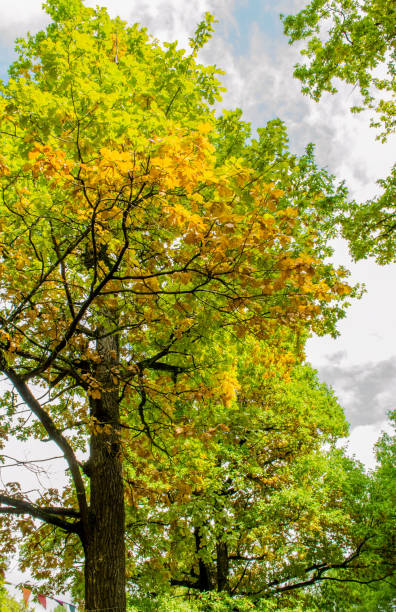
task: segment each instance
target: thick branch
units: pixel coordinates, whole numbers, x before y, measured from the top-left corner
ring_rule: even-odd
[[[327,576],[317,575],[308,580],[290,585],[285,585],[284,587],[280,587],[274,591],[271,592],[275,593],[284,592],[293,590],[309,586],[318,582],[328,581],[349,583],[366,584],[366,585],[381,581],[393,575],[393,572],[384,575],[380,577],[368,579],[348,578],[340,578]]]
[[[163,371],[167,371],[171,372],[175,375],[183,372],[187,370],[187,368],[180,366],[164,363],[158,360],[169,354],[172,346],[177,340],[171,336],[171,340],[169,344],[155,355],[151,357],[145,359],[136,364],[141,372],[145,368],[153,370]]]
[[[51,418],[36,399],[26,384],[16,372],[6,364],[4,356],[0,354],[0,368],[13,384],[23,400],[39,420],[44,427],[48,434],[50,439],[53,440],[62,451],[70,469],[76,491],[79,508],[83,522],[86,524],[88,517],[88,510],[84,484],[77,459],[72,448],[66,438],[59,431]]]
[[[0,494],[0,504],[5,504],[8,506],[0,506],[0,514],[17,515],[27,514],[33,517],[60,528],[65,531],[72,533],[79,533],[80,522],[70,523],[58,517],[61,516],[67,516],[78,517],[80,514],[72,509],[60,508],[43,508],[35,505],[27,501]]]

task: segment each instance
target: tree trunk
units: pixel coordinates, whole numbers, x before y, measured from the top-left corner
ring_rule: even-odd
[[[118,362],[117,338],[109,336],[97,342],[97,350],[101,358],[100,364],[96,367],[95,378],[100,384],[101,398],[91,398],[91,416],[94,420],[93,431],[90,442],[90,456],[86,470],[90,478],[90,512],[89,525],[84,537],[85,561],[85,602],[86,610],[100,610],[107,609],[111,612],[126,612],[125,577],[125,517],[119,418],[118,387],[111,374],[111,370]]]
[[[217,541],[216,545],[217,561],[217,588],[219,592],[223,591],[228,589],[228,580],[229,564],[227,544],[222,541]]]
[[[198,566],[199,573],[198,576],[197,587],[201,592],[208,591],[212,590],[213,588],[211,581],[210,573],[207,566],[200,557],[199,559]],[[199,529],[197,526],[194,531],[195,540],[196,548],[196,553],[199,554],[201,547],[201,538],[199,533]]]

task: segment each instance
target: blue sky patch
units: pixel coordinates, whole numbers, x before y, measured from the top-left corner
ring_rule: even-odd
[[[237,54],[243,55],[248,54],[249,50],[252,31],[255,23],[264,37],[272,39],[279,39],[283,34],[283,28],[278,13],[273,11],[266,0],[240,0],[237,5],[233,14],[238,29],[231,41]]]

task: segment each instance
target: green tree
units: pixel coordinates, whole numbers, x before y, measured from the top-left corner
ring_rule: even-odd
[[[303,84],[302,91],[318,101],[324,92],[336,93],[336,79],[359,88],[362,98],[362,105],[351,107],[353,112],[370,109],[375,111],[376,117],[371,122],[372,126],[382,129],[378,137],[384,141],[395,132],[396,104],[395,100],[396,88],[395,69],[396,49],[395,36],[396,10],[393,3],[386,0],[314,0],[296,15],[282,16],[285,34],[289,36],[289,44],[306,39],[306,46],[301,52],[309,61],[304,64],[297,64],[294,74]],[[380,191],[379,196],[364,203],[349,202],[347,206],[341,207],[338,219],[342,226],[344,236],[349,242],[352,256],[357,260],[373,256],[380,265],[395,262],[396,197],[395,166],[388,178],[378,180]]]
[[[258,606],[274,602],[278,608],[303,609],[324,609],[338,590],[345,590],[344,602],[354,590],[362,596],[375,584],[376,592],[394,592],[387,584],[394,574],[393,494],[389,491],[395,476],[390,471],[386,488],[364,473],[362,466],[347,458],[333,445],[346,430],[341,409],[327,388],[319,384],[310,368],[297,366],[287,376],[277,353],[271,350],[272,364],[265,360],[256,346],[247,345],[248,354],[260,355],[259,366],[250,363],[242,353],[237,406],[225,412],[210,401],[200,410],[201,419],[180,428],[178,448],[174,462],[162,464],[145,449],[137,449],[140,459],[131,462],[137,469],[128,482],[136,493],[129,497],[128,536],[142,553],[128,564],[129,575],[144,602],[146,593],[199,593],[216,590]],[[146,532],[145,542],[138,536],[142,524]]]
[[[130,486],[128,520],[130,541],[139,541],[139,525],[146,525],[146,542],[141,542],[141,558],[131,560],[130,570],[132,582],[136,582],[141,591],[157,592],[168,585],[183,586],[202,592],[212,590],[224,591],[234,594],[265,591],[266,585],[274,581],[277,571],[286,571],[286,555],[300,552],[301,543],[289,541],[290,529],[307,528],[315,511],[307,507],[316,504],[313,493],[302,493],[306,483],[296,484],[297,465],[315,462],[315,453],[322,444],[346,433],[346,427],[341,410],[326,389],[318,384],[312,372],[306,368],[296,367],[291,376],[285,349],[277,352],[270,346],[265,350],[256,342],[244,340],[245,347],[239,347],[238,396],[235,406],[227,407],[208,398],[200,408],[198,417],[179,425],[172,462],[164,462],[163,469],[158,472],[159,458],[150,454],[147,446],[134,449],[140,457],[129,463],[136,468],[127,481]],[[257,365],[248,359],[251,354],[257,356]]]
[[[80,0],[49,0],[45,6],[53,21],[46,30],[18,42],[18,56],[0,96],[1,177],[0,258],[0,368],[11,386],[2,396],[1,442],[12,438],[55,442],[66,462],[69,486],[28,495],[15,483],[8,483],[0,493],[1,551],[7,555],[18,547],[17,529],[22,540],[36,544],[23,550],[23,563],[50,586],[72,580],[83,558],[85,607],[125,609],[125,476],[138,467],[127,463],[139,445],[170,455],[169,440],[208,398],[230,408],[236,403],[238,384],[231,346],[249,334],[276,346],[282,336],[304,338],[309,329],[335,333],[334,323],[343,313],[342,304],[351,291],[342,271],[322,262],[328,251],[326,240],[331,225],[323,209],[340,196],[325,173],[314,170],[309,151],[298,168],[296,160],[281,150],[285,132],[278,122],[261,131],[254,142],[232,150],[235,132],[241,140],[244,126],[228,114],[216,121],[212,104],[221,96],[215,68],[198,65],[195,55],[210,34],[212,19],[208,14],[192,39],[190,55],[173,44],[161,46],[137,26],[128,27],[119,19],[111,20],[104,9],[87,9]],[[56,543],[61,540],[63,565],[60,574]],[[139,556],[132,544],[127,556]]]
[[[351,109],[355,113],[367,108],[377,111],[378,119],[371,122],[374,127],[382,127],[383,131],[380,136],[383,140],[394,131],[396,110],[395,55],[396,50],[395,35],[396,11],[394,5],[386,0],[313,0],[305,8],[296,15],[282,16],[285,34],[289,36],[289,43],[307,39],[307,46],[300,52],[309,59],[309,64],[297,65],[294,74],[303,82],[303,92],[310,95],[314,100],[319,100],[323,92],[335,93],[337,91],[334,81],[339,79],[359,88],[362,98],[362,105]]]
[[[385,612],[393,612],[396,594],[395,570],[396,566],[395,549],[396,536],[395,521],[395,513],[396,501],[395,496],[396,462],[395,458],[396,442],[396,435],[383,434],[376,445],[378,465],[366,480],[361,493],[361,519],[354,527],[355,531],[364,537],[365,542],[360,555],[356,562],[356,571],[355,580],[346,581],[344,570],[335,569],[329,573],[329,580],[322,582],[316,590],[309,592],[304,600],[306,604],[316,610],[351,610],[359,612],[375,612],[379,610]],[[395,412],[390,420],[395,423]],[[379,580],[378,570],[383,575]]]
[[[387,178],[378,181],[381,190],[379,196],[361,204],[351,203],[347,209],[341,215],[344,236],[349,242],[351,254],[357,260],[373,256],[379,264],[395,263],[396,257],[396,164]]]

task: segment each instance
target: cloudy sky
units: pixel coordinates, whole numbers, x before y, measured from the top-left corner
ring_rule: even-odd
[[[112,16],[119,15],[130,23],[139,22],[146,26],[149,32],[162,41],[178,40],[181,47],[186,47],[188,40],[205,11],[211,11],[218,19],[215,36],[201,54],[202,61],[216,64],[227,72],[222,81],[228,89],[219,108],[242,108],[245,118],[258,128],[274,117],[280,117],[287,125],[292,151],[301,153],[309,142],[315,143],[318,164],[329,169],[340,180],[345,180],[354,198],[365,200],[377,192],[376,180],[388,174],[394,159],[395,141],[381,144],[375,140],[375,132],[368,127],[368,114],[351,115],[348,110],[355,98],[352,88],[341,86],[337,96],[324,96],[320,103],[314,103],[301,94],[299,84],[292,76],[293,66],[299,60],[298,47],[289,47],[278,15],[297,12],[305,4],[304,0],[193,0],[187,5],[181,0],[86,0],[88,6],[99,4],[107,7]],[[380,267],[372,261],[354,263],[349,259],[347,246],[340,240],[336,245],[335,261],[348,267],[352,273],[352,281],[365,283],[367,292],[360,301],[352,305],[345,320],[339,324],[340,336],[335,340],[327,338],[311,338],[308,347],[308,358],[324,380],[333,386],[351,424],[350,449],[369,467],[373,466],[372,445],[386,425],[386,412],[395,407],[396,385],[396,349],[395,266]],[[16,37],[41,29],[49,20],[41,8],[41,0],[0,0],[0,78],[7,79],[7,69],[14,56],[13,42]]]

